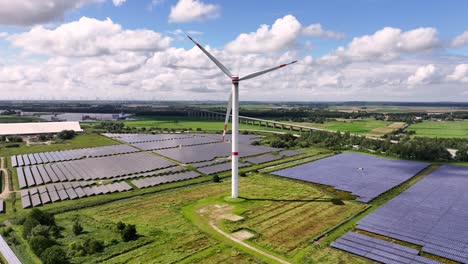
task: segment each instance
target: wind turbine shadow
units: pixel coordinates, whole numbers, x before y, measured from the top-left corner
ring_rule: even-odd
[[[255,198],[243,197],[239,197],[241,198],[248,201],[265,201],[284,202],[325,202],[325,203],[329,202],[334,204],[335,205],[344,205],[344,203],[342,199],[334,198],[321,198],[301,199],[285,199],[265,198]]]

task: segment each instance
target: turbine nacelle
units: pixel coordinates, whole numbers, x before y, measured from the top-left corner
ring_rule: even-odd
[[[232,83],[235,84],[239,83],[239,76],[231,76]]]

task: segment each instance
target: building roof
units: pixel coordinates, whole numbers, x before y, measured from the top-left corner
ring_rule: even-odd
[[[81,132],[83,131],[80,126],[79,122],[37,122],[35,123],[8,123],[0,124],[0,135],[23,135],[34,134],[53,133],[57,133],[64,130],[72,130],[76,132]]]

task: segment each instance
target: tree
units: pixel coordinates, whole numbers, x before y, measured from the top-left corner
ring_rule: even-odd
[[[40,254],[48,248],[54,245],[55,245],[55,241],[40,235],[36,235],[38,236],[31,236],[28,240],[30,246],[32,250],[36,255],[40,256]]]
[[[33,228],[39,225],[40,225],[39,221],[31,217],[27,217],[24,223],[23,224],[23,230],[22,234],[24,238],[27,238],[31,233]]]
[[[79,222],[77,221],[75,221],[72,227],[72,230],[73,232],[76,236],[81,234],[83,230],[83,228]]]
[[[59,246],[55,245],[48,248],[40,255],[41,259],[42,260],[44,264],[67,264],[69,263],[66,252]]]
[[[456,160],[459,161],[465,162],[468,161],[468,146],[461,146],[458,150],[455,157]]]
[[[42,225],[50,226],[54,226],[55,224],[55,219],[53,215],[49,213],[41,211],[40,209],[34,208],[33,208],[27,217],[32,218],[36,220]]]
[[[137,231],[135,225],[127,224],[124,229],[123,229],[121,234],[123,241],[127,242],[132,240],[136,240],[138,237]]]

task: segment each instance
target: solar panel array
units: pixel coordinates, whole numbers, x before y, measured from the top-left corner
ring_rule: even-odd
[[[422,251],[464,263],[468,263],[468,193],[466,189],[468,185],[468,168],[455,166],[444,165],[399,195],[358,222],[358,228],[364,230],[411,243],[422,246]]]
[[[301,165],[277,171],[272,173],[276,175],[311,182],[332,186],[339,190],[350,192],[360,197],[356,200],[367,203],[381,194],[406,181],[429,165],[428,163],[400,160],[396,160],[371,156],[357,153],[346,152],[334,156]]]
[[[41,164],[47,163],[80,159],[84,157],[96,157],[112,155],[119,154],[130,153],[140,151],[133,147],[126,145],[112,145],[110,146],[99,147],[91,148],[87,148],[71,150],[49,152],[35,153],[31,154],[15,155],[11,157],[12,166],[14,167]]]
[[[194,146],[190,146],[182,148],[156,150],[155,152],[159,154],[184,163],[193,163],[212,160],[216,158],[223,157],[229,157],[231,154],[231,144],[222,142],[218,142],[216,143]],[[263,146],[256,146],[243,144],[239,144],[239,156],[242,157],[252,156],[269,152],[277,151],[280,149]]]
[[[103,185],[87,186],[87,184],[73,184],[68,182],[66,183],[51,184],[46,186],[42,186],[21,191],[21,195],[22,207],[25,208],[41,206],[46,204],[66,200],[72,200],[90,196],[111,193],[127,191],[131,190],[133,188],[127,183],[125,181]]]
[[[187,171],[189,172],[186,172],[175,174],[165,176],[149,177],[141,179],[131,181],[132,184],[139,188],[144,188],[156,186],[161,184],[173,182],[190,179],[195,178],[200,176],[201,175],[196,172],[192,171]]]
[[[176,139],[189,138],[193,137],[193,134],[134,134],[112,133],[106,133],[102,135],[112,138],[117,139],[123,142],[131,144],[134,143],[146,142],[159,141],[169,140]]]
[[[258,135],[252,135],[248,134],[244,135],[245,134],[239,134],[239,143],[242,144],[250,144],[254,141],[261,139],[262,137]],[[218,141],[222,139],[222,135],[220,134],[203,134],[203,136],[209,137],[215,139],[219,140]],[[225,141],[230,142],[232,141],[232,135],[228,134],[229,135],[225,135]]]
[[[91,158],[49,164],[20,167],[17,168],[19,187],[24,188],[54,182],[58,182],[82,180],[106,179],[143,172],[147,172],[176,165],[175,163],[148,153],[141,152],[114,156]]]
[[[296,156],[301,154],[305,154],[303,152],[290,150],[283,150],[285,151],[281,151],[279,154],[284,157],[289,157]]]
[[[420,256],[418,255],[419,251],[415,249],[404,246],[353,232],[348,232],[336,241],[331,243],[332,247],[340,249],[372,260],[387,264],[401,263],[428,264],[436,264],[440,262]]]
[[[231,170],[232,163],[223,163],[217,165],[199,168],[198,171],[199,171],[205,174],[212,174],[226,171]],[[243,163],[239,162],[238,166],[239,168],[248,166],[251,164]]]

